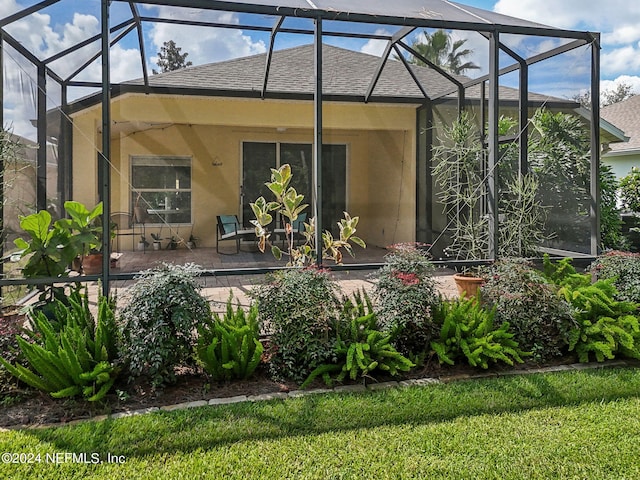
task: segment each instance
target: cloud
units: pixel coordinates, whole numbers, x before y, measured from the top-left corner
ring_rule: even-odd
[[[493,8],[496,12],[560,28],[571,29],[583,29],[587,26],[603,31],[609,32],[622,26],[638,24],[640,20],[640,3],[626,0],[609,0],[605,2],[589,1],[587,6],[585,0],[498,0]]]
[[[361,52],[364,53],[377,56],[382,56],[385,49],[388,44],[388,41],[382,40],[373,39],[369,39],[360,49]],[[391,35],[391,32],[385,29],[378,29],[375,31],[375,35]]]
[[[614,49],[608,52],[603,52],[601,60],[603,73],[607,76],[626,73],[636,71],[640,69],[640,51],[637,46],[630,45],[620,48]]]
[[[605,80],[601,82],[601,91],[611,91],[616,90],[619,85],[622,84],[631,85],[633,93],[640,94],[640,76],[630,75],[622,75],[613,80]]]
[[[158,53],[165,41],[173,40],[178,47],[182,48],[182,53],[188,53],[186,60],[196,65],[262,53],[266,52],[266,44],[261,40],[255,41],[241,30],[201,27],[155,23],[148,34]],[[148,7],[157,11],[158,17],[167,18],[196,19],[200,21],[218,22],[236,24],[238,23],[238,15],[233,13],[196,9],[181,9],[174,7],[162,7]],[[158,58],[153,54],[150,61],[155,62]]]

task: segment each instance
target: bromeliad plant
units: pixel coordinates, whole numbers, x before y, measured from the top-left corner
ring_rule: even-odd
[[[69,306],[57,301],[54,309],[55,319],[51,320],[42,312],[38,312],[33,322],[33,330],[30,334],[30,341],[21,337],[17,338],[18,345],[29,364],[29,368],[19,364],[13,365],[1,357],[0,363],[15,377],[33,387],[48,393],[55,398],[80,396],[91,402],[102,399],[112,387],[120,370],[116,363],[117,356],[116,341],[116,329],[112,302],[105,297],[100,297],[98,303],[98,313],[95,321],[89,309],[88,296],[75,291],[68,300]]]
[[[214,380],[218,381],[249,378],[254,372],[260,362],[263,351],[263,346],[259,339],[258,309],[254,304],[247,314],[239,304],[234,311],[232,304],[232,296],[227,301],[226,312],[222,319],[216,312],[211,318],[198,326],[198,334],[197,354],[206,372],[210,374]]]
[[[431,342],[431,346],[442,363],[453,365],[458,358],[465,357],[471,366],[487,369],[490,363],[503,362],[513,366],[515,362],[523,363],[522,357],[529,354],[520,349],[518,343],[513,339],[514,335],[509,332],[509,325],[506,321],[497,328],[495,326],[495,308],[489,310],[484,308],[474,299],[460,299],[455,301],[446,301],[441,304],[437,316],[442,319],[442,326],[440,338]]]
[[[304,202],[304,196],[298,193],[294,187],[290,186],[292,175],[290,164],[284,164],[278,169],[271,169],[271,181],[265,184],[275,196],[275,201],[267,201],[264,197],[260,197],[253,203],[249,203],[256,218],[250,222],[254,225],[260,251],[264,252],[268,244],[271,233],[268,227],[275,219],[273,213],[280,214],[285,221],[284,226],[287,243],[287,249],[284,253],[278,246],[270,244],[271,251],[275,258],[280,259],[283,254],[289,257],[288,266],[295,266],[311,265],[316,259],[315,230],[315,218],[311,218],[309,223],[304,222],[304,233],[305,243],[296,247],[294,243],[294,231],[292,226],[299,216],[308,206]],[[324,259],[331,259],[340,265],[343,257],[343,250],[353,257],[353,250],[351,242],[366,249],[365,242],[355,235],[359,217],[351,217],[348,213],[344,212],[345,217],[338,224],[340,233],[338,240],[328,231],[322,232],[322,254]]]

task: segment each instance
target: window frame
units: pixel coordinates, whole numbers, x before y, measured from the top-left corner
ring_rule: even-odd
[[[129,185],[130,205],[131,212],[133,212],[137,196],[146,192],[155,193],[188,193],[190,198],[189,203],[189,221],[185,222],[175,222],[169,221],[171,214],[162,214],[165,221],[156,221],[161,214],[148,214],[148,219],[153,219],[154,221],[145,223],[150,226],[175,225],[191,225],[194,223],[193,214],[193,157],[188,155],[130,155],[129,162],[129,167],[130,181]],[[134,185],[134,176],[133,171],[134,167],[147,166],[147,167],[162,166],[162,164],[171,161],[175,161],[185,163],[179,167],[189,167],[189,188],[140,188]],[[150,162],[145,166],[144,161]]]

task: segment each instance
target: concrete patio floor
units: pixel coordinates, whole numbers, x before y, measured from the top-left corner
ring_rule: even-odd
[[[192,250],[183,248],[175,250],[166,250],[138,252],[124,252],[112,273],[130,273],[152,268],[164,262],[178,264],[192,263],[216,272],[216,276],[201,277],[197,280],[202,287],[202,293],[212,306],[212,310],[220,312],[225,310],[227,300],[231,292],[235,302],[246,307],[250,305],[249,292],[253,287],[266,281],[266,274],[236,275],[220,275],[224,270],[236,268],[261,268],[283,266],[286,261],[277,261],[270,254],[244,250],[237,254],[217,254],[214,248],[196,248]],[[374,285],[373,275],[375,268],[364,270],[355,268],[351,270],[333,271],[332,275],[335,279],[341,292],[346,295],[350,295],[359,290],[371,291]],[[344,259],[344,265],[363,264],[375,265],[383,263],[387,249],[372,247],[365,249],[357,248],[354,258],[348,257]],[[435,273],[438,290],[446,297],[458,296],[457,289],[452,278],[453,270],[437,268]],[[132,284],[133,280],[114,280],[111,289],[116,293],[120,306],[126,302],[128,287]],[[233,246],[227,246],[225,251],[233,251]]]

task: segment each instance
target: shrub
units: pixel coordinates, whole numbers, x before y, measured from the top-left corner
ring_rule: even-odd
[[[335,332],[333,328],[337,317],[337,306],[336,287],[326,271],[310,268],[280,271],[270,276],[268,282],[255,288],[251,293],[257,304],[261,329],[271,334],[268,354],[270,358],[269,367],[273,377],[279,379],[291,379],[300,383],[318,366],[335,358],[334,348]]]
[[[403,371],[408,371],[415,366],[410,360],[400,354],[391,344],[391,335],[384,334],[376,329],[377,323],[376,316],[366,292],[361,293],[355,292],[353,301],[348,298],[343,298],[343,304],[337,327],[337,336],[334,348],[336,356],[336,362],[321,365],[313,371],[300,387],[305,388],[317,377],[321,375],[327,385],[331,385],[336,381],[341,382],[347,378],[354,380],[360,378],[371,377],[371,373],[378,370],[394,376]],[[331,374],[336,374],[335,379],[331,378]]]
[[[617,300],[640,303],[640,254],[636,254],[627,252],[612,251],[598,257],[594,263],[590,267],[591,271],[595,273],[598,279],[613,279],[618,293],[616,297]]]
[[[115,321],[111,305],[105,297],[99,297],[97,319],[94,320],[89,310],[87,295],[73,294],[68,300],[69,306],[57,301],[54,308],[55,322],[49,320],[43,312],[38,312],[33,322],[33,330],[30,342],[19,336],[17,341],[30,369],[19,364],[11,365],[5,358],[0,358],[0,362],[13,375],[30,386],[49,393],[55,398],[71,397],[81,395],[88,401],[99,401],[111,388],[120,369],[115,363],[117,358]]]
[[[263,345],[259,340],[258,311],[256,307],[252,306],[247,315],[240,305],[234,311],[231,295],[227,302],[227,308],[223,319],[216,313],[198,326],[198,335],[197,354],[206,372],[210,374],[214,380],[246,379],[252,375],[260,362],[263,351]]]
[[[634,212],[640,212],[640,168],[636,167],[632,167],[631,171],[624,177],[620,181],[620,193],[623,206],[629,211]]]
[[[523,350],[531,352],[533,360],[542,361],[561,355],[568,344],[568,335],[571,328],[575,326],[572,315],[571,305],[557,294],[557,287],[550,282],[527,261],[522,259],[505,259],[497,262],[484,271],[486,281],[481,290],[482,303],[488,308],[496,308],[496,322],[500,324],[506,322],[510,324],[515,339]]]
[[[518,343],[513,339],[514,335],[509,332],[509,322],[503,322],[499,327],[495,328],[495,306],[490,310],[484,309],[476,299],[462,299],[442,303],[437,313],[437,317],[442,319],[442,327],[439,339],[432,341],[431,346],[436,353],[441,364],[446,363],[454,365],[456,359],[464,356],[471,366],[487,369],[490,362],[495,363],[501,361],[512,366],[515,362],[524,363],[521,357],[528,354],[519,349]]]
[[[413,244],[399,244],[391,247],[391,252],[385,256],[385,264],[374,276],[377,280],[373,292],[373,296],[377,310],[380,330],[392,336],[394,345],[397,350],[413,359],[422,355],[428,350],[430,341],[438,336],[439,328],[434,322],[432,316],[433,309],[439,305],[439,300],[433,276],[434,269],[426,253]]]
[[[619,184],[611,166],[601,163],[599,173],[599,179],[601,192],[600,213],[600,228],[602,248],[607,249],[623,249],[628,248],[629,241],[622,235],[622,220],[618,206],[618,194]]]
[[[208,302],[201,296],[195,279],[201,268],[193,264],[179,265],[164,264],[160,267],[141,273],[137,282],[129,291],[128,302],[122,310],[119,320],[121,335],[121,348],[123,359],[133,376],[148,376],[156,387],[175,380],[175,366],[193,364],[193,352],[195,345],[195,334],[196,326],[211,316]]]

